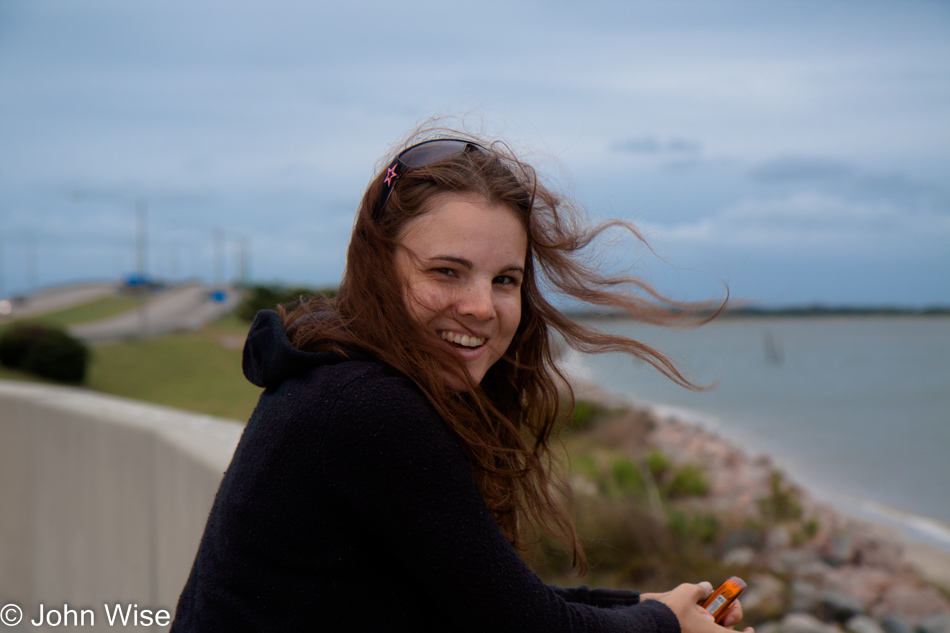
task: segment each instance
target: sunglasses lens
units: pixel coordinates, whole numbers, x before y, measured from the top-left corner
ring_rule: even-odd
[[[485,149],[475,143],[454,139],[436,139],[418,144],[405,150],[390,164],[383,182],[380,194],[372,213],[374,220],[379,221],[386,203],[393,189],[396,179],[408,170],[420,169],[446,159],[452,156],[468,150],[488,153]]]
[[[465,150],[470,143],[460,140],[453,140],[441,139],[420,144],[408,149],[399,156],[399,160],[409,168],[416,169],[438,162]]]

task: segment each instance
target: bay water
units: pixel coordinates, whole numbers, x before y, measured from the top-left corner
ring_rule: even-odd
[[[788,318],[772,317],[727,318],[690,331],[657,328],[619,319],[590,322],[600,328],[636,338],[669,354],[694,381],[715,387],[698,393],[679,387],[642,362],[621,354],[571,355],[566,360],[568,371],[618,394],[714,430],[752,454],[769,454],[780,469],[816,496],[850,513],[898,527],[904,534],[950,550],[950,316],[840,316]]]

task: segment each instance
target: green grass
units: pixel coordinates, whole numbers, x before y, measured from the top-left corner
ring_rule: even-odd
[[[158,338],[93,347],[84,387],[96,391],[203,413],[246,421],[255,406],[261,390],[248,382],[243,375],[241,365],[241,343],[250,325],[232,316],[212,324],[198,332],[178,333]],[[0,379],[44,383],[52,382],[24,372],[16,371],[0,366]]]
[[[94,347],[86,384],[87,388],[106,393],[245,421],[253,410],[261,391],[244,378],[241,367],[241,349],[237,346],[248,326],[237,327],[234,321],[228,319],[199,332],[175,334],[160,338]]]
[[[242,336],[246,335],[250,327],[251,323],[240,318],[234,313],[226,316],[210,325],[208,330],[212,335],[223,334],[238,334]]]

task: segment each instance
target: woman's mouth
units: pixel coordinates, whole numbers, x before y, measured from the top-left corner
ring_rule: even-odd
[[[483,345],[487,339],[449,331],[439,331],[438,333],[441,339],[460,347],[472,349],[478,348]]]

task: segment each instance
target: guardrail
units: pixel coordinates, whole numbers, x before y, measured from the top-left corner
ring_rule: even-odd
[[[214,495],[243,429],[240,423],[65,387],[0,381],[0,609],[11,603],[23,610],[22,630],[42,631],[42,626],[31,626],[30,619],[56,627],[71,626],[83,616],[83,631],[167,630],[156,617],[162,609],[173,616],[179,593],[185,583]],[[129,618],[127,627],[116,622],[116,607]],[[140,626],[151,618],[150,626],[133,627],[131,618],[138,613]],[[3,609],[4,625],[9,612]]]

